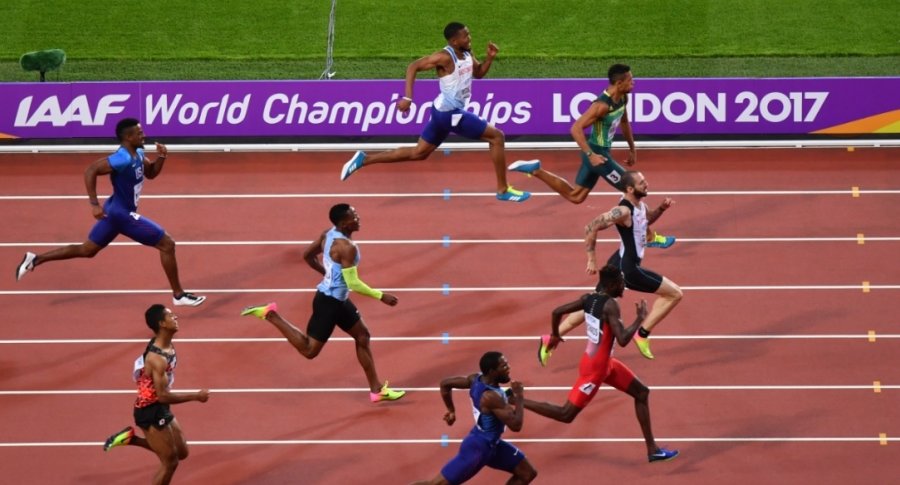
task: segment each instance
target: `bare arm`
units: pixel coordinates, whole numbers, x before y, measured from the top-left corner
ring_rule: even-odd
[[[674,201],[670,198],[666,197],[660,204],[656,209],[651,210],[647,212],[648,225],[653,224],[662,214],[664,212],[674,204]]]
[[[418,72],[432,69],[436,69],[439,77],[447,70],[451,61],[450,54],[442,50],[418,59],[409,64],[406,71],[405,80],[405,88],[404,97],[397,101],[397,107],[399,111],[404,112],[409,111],[413,96],[413,86]]]
[[[498,47],[493,42],[489,42],[487,48],[485,62],[481,63],[473,56],[473,77],[476,79],[480,79],[486,76],[491,66],[494,59],[499,51]]]
[[[559,333],[559,329],[561,322],[563,316],[574,312],[583,309],[584,303],[584,296],[583,296],[576,300],[557,307],[552,311],[551,322],[551,338],[555,338],[557,341],[563,341]],[[556,345],[551,345],[552,347]]]
[[[158,400],[161,404],[174,404],[192,401],[206,402],[208,398],[208,390],[203,389],[198,392],[190,393],[174,393],[169,390],[168,384],[168,380],[165,374],[166,365],[167,365],[165,358],[155,353],[148,353],[145,360],[145,367],[149,368]]]
[[[517,381],[512,381],[510,385],[511,387],[514,405],[507,402],[496,392],[483,392],[480,403],[482,413],[491,413],[513,431],[517,432],[522,429],[524,417],[524,389],[521,383]]]
[[[644,299],[639,303],[635,303],[637,312],[636,320],[629,327],[625,328],[621,318],[620,307],[618,303],[614,298],[610,298],[603,307],[603,318],[609,325],[619,345],[624,347],[630,342],[643,321],[647,314],[647,305]]]
[[[617,206],[609,211],[598,216],[585,226],[585,249],[587,253],[588,261],[586,272],[590,274],[595,274],[597,270],[596,256],[595,251],[597,235],[599,231],[607,228],[617,223],[627,220],[631,213],[629,208],[625,206]]]
[[[325,274],[325,269],[321,262],[319,261],[318,256],[322,254],[327,231],[325,231],[304,250],[303,258],[312,269],[323,275]]]
[[[629,166],[633,166],[636,161],[636,149],[627,111],[626,109],[621,120],[621,129],[629,147],[629,155],[625,163]]]
[[[590,161],[594,165],[600,165],[606,162],[606,158],[593,152],[588,143],[584,133],[591,125],[608,113],[609,107],[606,103],[598,102],[594,102],[573,124],[570,130],[570,134],[582,152],[587,155]]]
[[[99,220],[105,217],[103,209],[99,203],[96,191],[96,181],[98,176],[110,174],[113,169],[106,157],[93,161],[85,170],[84,179],[87,194],[89,199],[89,203],[92,207],[92,213],[95,218]]]
[[[440,384],[440,393],[447,410],[443,418],[448,425],[453,425],[456,419],[455,408],[452,398],[452,389],[470,389],[473,381],[477,378],[477,374],[473,374],[468,376],[461,376],[449,377],[442,380]]]
[[[152,162],[147,158],[145,157],[143,162],[145,167],[144,175],[149,179],[153,179],[161,173],[167,156],[167,149],[165,145],[157,142],[156,144],[156,148],[158,155],[156,159]]]

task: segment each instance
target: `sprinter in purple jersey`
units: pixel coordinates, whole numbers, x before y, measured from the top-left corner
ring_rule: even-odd
[[[144,133],[137,119],[125,118],[116,125],[116,135],[121,145],[117,151],[107,157],[96,160],[86,169],[84,179],[93,216],[97,221],[84,242],[61,247],[42,254],[27,252],[15,271],[17,281],[37,266],[50,261],[84,257],[91,258],[108,245],[117,235],[122,234],[141,244],[157,248],[160,252],[162,265],[173,292],[173,304],[178,305],[199,306],[207,297],[185,292],[179,280],[174,239],[157,223],[140,215],[136,210],[145,178],[153,179],[160,174],[167,156],[167,149],[164,144],[156,143],[157,159],[151,162],[144,154]],[[97,176],[109,174],[114,191],[101,208],[96,191]]]

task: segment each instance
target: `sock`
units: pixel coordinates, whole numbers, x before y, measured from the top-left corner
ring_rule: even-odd
[[[641,326],[638,330],[638,335],[642,338],[648,338],[650,334],[650,331],[648,331],[642,327]]]

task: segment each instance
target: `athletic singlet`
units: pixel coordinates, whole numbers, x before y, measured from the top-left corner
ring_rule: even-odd
[[[439,78],[439,82],[440,92],[433,102],[433,107],[439,111],[450,111],[465,108],[471,96],[471,88],[474,64],[471,54],[465,51],[463,59],[458,59],[452,46],[448,46],[443,49],[450,54],[455,67],[453,72]]]
[[[585,352],[592,358],[599,356],[610,357],[613,352],[613,345],[615,337],[609,327],[609,323],[603,320],[603,309],[610,296],[598,293],[593,293],[584,296],[583,301],[583,308],[585,316],[586,330],[588,340]]]
[[[352,245],[356,246],[353,242],[334,227],[326,233],[326,237],[322,261],[325,270],[325,274],[322,282],[317,286],[317,290],[330,297],[343,301],[347,300],[349,294],[349,290],[341,272],[341,264],[332,260],[330,256],[331,248],[335,239],[347,239]],[[360,253],[357,246],[356,259],[355,257],[354,266],[358,266],[360,261]]]
[[[607,114],[593,123],[589,141],[590,143],[603,147],[611,148],[615,133],[626,110],[627,99],[627,95],[623,95],[619,103],[615,103],[605,90],[598,98],[594,100],[594,103],[601,102],[607,104],[609,107]]]
[[[120,147],[117,151],[107,157],[108,162],[113,170],[110,174],[110,178],[113,189],[113,193],[105,203],[103,208],[115,207],[128,212],[136,211],[144,180],[144,166],[143,162],[145,155],[144,150],[140,148],[136,149],[136,154],[133,158],[125,147]]]
[[[505,430],[505,425],[497,417],[490,413],[485,414],[481,412],[480,405],[482,395],[486,392],[492,391],[500,394],[505,402],[508,402],[506,395],[503,390],[498,387],[487,385],[481,380],[482,374],[479,373],[474,380],[469,393],[472,401],[472,408],[475,424],[471,432],[484,437],[492,441],[498,441]]]
[[[623,198],[618,204],[630,208],[632,223],[630,227],[626,227],[620,224],[615,224],[621,239],[619,254],[623,261],[633,261],[635,265],[642,260],[647,242],[646,237],[648,227],[647,210],[646,204],[640,201],[637,207],[631,204],[628,200]]]
[[[158,401],[158,399],[151,374],[144,371],[146,355],[151,352],[163,356],[167,362],[165,373],[167,378],[167,386],[171,387],[174,382],[174,374],[177,364],[177,360],[173,344],[173,350],[171,354],[165,353],[158,347],[154,345],[155,337],[149,343],[143,354],[136,359],[133,372],[133,379],[137,382],[138,394],[135,404],[135,408],[142,408],[152,404]]]

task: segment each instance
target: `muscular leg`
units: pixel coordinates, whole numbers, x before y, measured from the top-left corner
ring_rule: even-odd
[[[62,260],[76,258],[91,258],[104,248],[89,240],[79,244],[74,244],[61,247],[36,256],[33,263],[34,267],[49,261]]]
[[[364,322],[360,319],[353,325],[347,333],[353,338],[355,342],[357,358],[364,371],[372,393],[376,393],[380,392],[382,384],[377,374],[370,346],[370,334]]]
[[[591,189],[577,185],[574,187],[565,179],[551,172],[541,169],[537,169],[532,175],[542,181],[565,199],[575,204],[579,204],[583,202],[589,194]]]
[[[649,390],[645,385],[635,378],[629,386],[626,392],[634,398],[635,410],[647,448],[649,454],[654,453],[660,449],[656,444],[651,428],[650,412],[649,407]]]
[[[365,166],[381,163],[389,163],[409,161],[417,161],[426,159],[438,147],[427,142],[423,139],[419,138],[416,147],[403,147],[388,151],[379,153],[366,157],[362,165]]]
[[[529,410],[545,417],[566,423],[571,423],[580,412],[581,408],[576,407],[571,401],[567,400],[565,404],[561,406],[546,402],[538,402],[525,398],[523,402],[524,407]]]
[[[170,482],[179,463],[177,439],[171,424],[161,429],[158,429],[152,426],[145,430],[146,439],[150,448],[158,457],[160,461],[160,465],[152,481],[152,485],[168,485]]]
[[[659,297],[654,302],[651,310],[640,327],[649,332],[666,316],[672,311],[677,304],[681,301],[683,294],[679,286],[664,276],[663,281],[656,293]]]
[[[155,246],[160,252],[161,263],[174,295],[178,296],[184,293],[179,279],[177,263],[175,253],[175,242],[169,234],[165,234],[158,244]]]
[[[507,481],[507,485],[526,485],[532,482],[537,477],[537,472],[531,463],[527,459],[523,459],[516,467],[513,471],[513,476]]]
[[[508,183],[506,176],[505,143],[505,136],[502,131],[490,125],[488,125],[481,137],[481,140],[487,141],[489,145],[491,159],[494,167],[497,183],[497,193],[501,194],[507,191]]]
[[[280,316],[277,311],[272,310],[267,313],[265,319],[274,325],[297,351],[306,358],[311,359],[315,358],[319,353],[324,345],[324,343],[310,337],[288,321]]]

